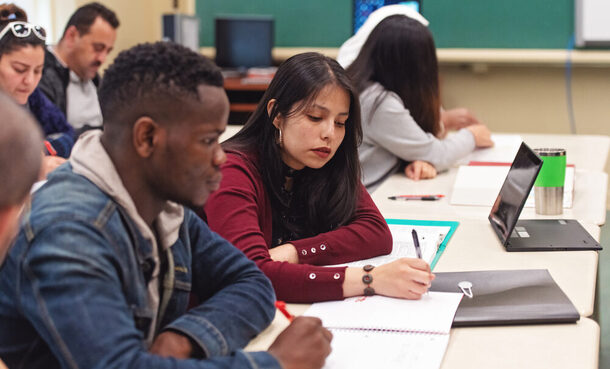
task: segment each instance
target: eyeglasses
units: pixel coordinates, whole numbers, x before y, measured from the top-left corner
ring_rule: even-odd
[[[10,29],[15,37],[21,38],[25,38],[29,36],[33,32],[41,41],[46,41],[46,32],[42,27],[33,25],[29,23],[20,21],[13,22],[9,23],[0,32],[0,40],[7,34]]]

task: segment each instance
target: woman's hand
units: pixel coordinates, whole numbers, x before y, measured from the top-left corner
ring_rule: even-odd
[[[436,277],[431,272],[429,265],[424,261],[420,259],[408,258],[402,258],[377,267],[368,273],[374,278],[370,286],[374,289],[376,294],[392,297],[408,299],[420,299],[423,294],[427,292],[431,282]],[[362,282],[362,278],[364,271],[360,268],[354,268],[350,267],[346,269],[346,275],[343,287],[344,293],[344,297],[362,295],[365,287],[368,287]]]
[[[478,124],[476,125],[471,125],[466,128],[473,134],[475,141],[476,147],[491,147],[495,144],[491,139],[491,133],[485,125]]]
[[[274,261],[279,261],[291,263],[295,264],[299,263],[297,251],[293,244],[287,243],[288,244],[283,244],[273,248],[269,250],[270,257]]]
[[[420,179],[430,179],[436,177],[437,172],[434,166],[428,162],[422,161],[417,160],[408,164],[405,168],[405,174],[407,177],[416,181]]]
[[[472,112],[465,108],[454,108],[456,109],[445,110],[441,111],[441,120],[444,125],[446,130],[456,130],[467,127],[474,124],[480,124],[480,122]]]

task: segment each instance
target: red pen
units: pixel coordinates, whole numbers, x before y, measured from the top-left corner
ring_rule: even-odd
[[[50,143],[49,141],[45,140],[44,143],[46,149],[49,155],[54,156],[58,155],[56,151]]]
[[[275,304],[276,308],[291,322],[293,321],[294,317],[291,313],[290,314],[286,308],[286,303],[283,301],[276,301]]]

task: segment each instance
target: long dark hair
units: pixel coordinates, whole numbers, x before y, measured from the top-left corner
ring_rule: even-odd
[[[0,57],[5,54],[7,54],[26,46],[40,46],[44,49],[45,41],[40,39],[33,31],[26,37],[16,37],[9,31],[0,41]],[[27,22],[27,15],[25,11],[16,5],[11,3],[12,4],[0,4],[0,32],[11,23],[16,21]],[[44,29],[40,28],[41,32],[44,33]]]
[[[294,195],[306,202],[306,225],[283,224],[289,229],[294,230],[296,234],[307,234],[312,235],[325,232],[350,222],[354,215],[358,200],[361,183],[361,173],[357,150],[362,138],[360,107],[356,91],[345,71],[336,61],[317,53],[304,53],[293,56],[280,65],[276,74],[254,112],[241,131],[223,144],[223,148],[229,152],[243,153],[256,156],[260,172],[273,209],[280,209],[287,206],[281,194],[281,189],[285,181],[280,147],[277,143],[278,131],[272,123],[278,115],[288,117],[301,113],[311,105],[320,91],[326,86],[334,84],[345,90],[350,96],[349,116],[346,122],[345,136],[336,153],[328,163],[320,169],[304,168],[299,175],[300,184]],[[271,98],[277,100],[269,114],[266,108]]]
[[[429,29],[418,21],[403,15],[394,15],[386,18],[378,24],[368,37],[355,61],[347,69],[348,73],[355,82],[359,93],[365,89],[373,82],[379,82],[386,90],[396,93],[400,98],[415,120],[424,131],[437,135],[440,130],[440,97],[438,77],[438,65],[433,37]],[[372,115],[377,106],[369,113]],[[378,103],[384,97],[380,96]]]

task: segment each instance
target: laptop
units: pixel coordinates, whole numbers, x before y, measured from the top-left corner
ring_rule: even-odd
[[[601,246],[582,226],[578,221],[569,219],[544,219],[522,220],[518,219],[542,165],[542,160],[523,142],[519,149],[488,217],[492,227],[507,251],[556,251],[579,250],[602,250]]]

